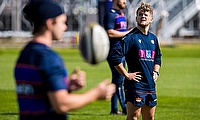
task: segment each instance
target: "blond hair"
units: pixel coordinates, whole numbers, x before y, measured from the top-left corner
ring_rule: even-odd
[[[139,7],[136,12],[137,16],[138,14],[139,9],[140,10],[144,12],[150,12],[152,16],[153,14],[153,8],[150,4],[143,2],[142,1]]]

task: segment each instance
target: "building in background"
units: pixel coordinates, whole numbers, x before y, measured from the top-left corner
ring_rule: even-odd
[[[161,42],[165,42],[168,44],[172,44],[172,41],[170,40],[171,36],[181,37],[188,36],[196,37],[200,37],[200,0],[142,0],[151,4],[154,8],[154,21],[151,27],[151,31],[157,34]],[[103,17],[106,12],[111,4],[109,4],[110,0],[56,0],[64,5],[65,11],[68,17],[67,26],[68,24],[68,30],[65,35],[69,35],[70,32],[75,33],[79,31],[83,25],[89,22],[93,21],[98,22],[102,24]],[[0,37],[25,37],[30,36],[31,26],[29,22],[24,18],[22,14],[22,10],[24,6],[29,0],[0,0]],[[140,4],[141,0],[127,0],[127,7],[125,11],[128,20],[128,24],[134,27],[136,23],[135,20],[135,11],[139,4]]]

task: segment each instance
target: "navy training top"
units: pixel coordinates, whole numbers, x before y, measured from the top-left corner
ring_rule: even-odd
[[[123,38],[121,43],[116,45],[113,49],[110,54],[109,59],[115,66],[121,63],[121,59],[124,55],[125,56],[128,68],[128,72],[143,72],[141,73],[143,77],[141,81],[139,82],[131,81],[126,79],[124,83],[125,87],[126,85],[135,89],[141,90],[144,91],[155,91],[155,83],[153,77],[153,75],[154,65],[157,64],[161,66],[161,53],[157,38],[155,35],[150,32],[149,31],[147,35],[144,35],[141,31],[136,28],[135,27],[132,31]]]
[[[105,14],[103,24],[104,22],[104,28],[105,30],[109,30],[111,29],[123,32],[123,31],[127,31],[127,22],[125,17],[123,13],[121,12],[123,11],[117,10],[112,8],[110,11]],[[120,40],[121,42],[122,37],[118,38],[109,38],[110,40],[110,48],[113,48],[115,44],[119,42]]]
[[[119,31],[126,31],[127,29],[127,24],[126,19],[123,13],[124,12],[119,11],[121,10],[111,9],[110,11],[105,14],[103,24],[104,22],[104,27],[106,30],[113,29]]]
[[[16,81],[16,90],[17,94],[20,113],[20,120],[65,120],[67,119],[65,114],[58,114],[53,111],[48,98],[47,96],[47,92],[50,91],[55,91],[63,89],[68,89],[69,84],[67,77],[67,71],[64,66],[64,64],[62,60],[58,54],[57,54],[48,47],[46,45],[37,43],[31,43],[30,41],[30,43],[26,45],[24,49],[21,52],[16,64],[14,73]]]

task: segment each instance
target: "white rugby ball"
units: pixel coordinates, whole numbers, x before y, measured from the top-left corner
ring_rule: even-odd
[[[109,52],[110,46],[110,44],[108,36],[106,32],[103,27],[98,24],[99,23],[92,22],[85,25],[80,32],[79,37],[79,49],[82,56],[85,60],[87,62],[91,64],[97,64],[105,60],[106,60],[107,57]]]

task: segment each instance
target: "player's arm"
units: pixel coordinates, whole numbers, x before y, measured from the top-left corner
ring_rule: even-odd
[[[160,68],[160,65],[159,64],[155,64],[154,67],[154,71],[159,72]]]
[[[160,65],[159,64],[155,64],[154,67],[153,76],[155,82],[157,80],[159,75]]]
[[[118,72],[126,78],[129,79],[129,77],[128,73],[124,67],[122,63],[121,63],[116,66],[115,67]]]
[[[124,67],[122,63],[119,64],[115,66],[115,67],[119,73],[123,75],[126,79],[131,80],[135,80],[133,81],[139,82],[141,80],[142,76],[140,74],[142,73],[140,72],[128,73],[126,69]]]
[[[131,26],[128,31],[123,31],[125,32],[114,30],[115,26],[115,15],[110,13],[109,13],[105,15],[104,18],[104,27],[107,33],[110,38],[120,38],[124,36],[133,29],[132,28]]]
[[[156,52],[155,56],[154,65],[153,76],[155,82],[157,79],[158,79],[160,67],[161,67],[161,56],[162,56],[158,42],[157,37],[156,40],[157,41],[156,44],[157,44],[156,48]]]
[[[60,113],[65,113],[72,110],[81,108],[82,107],[90,103],[96,101],[94,100],[103,99],[110,99],[115,91],[115,85],[110,83],[107,79],[99,84],[94,88],[85,93],[81,94],[70,94],[67,90],[63,89],[52,92],[48,92],[48,96],[51,104],[52,105],[55,112]]]
[[[132,30],[133,29],[131,29],[127,31],[125,31],[123,32],[112,29],[108,29],[110,30],[106,30],[107,33],[110,38],[119,38],[124,36]]]
[[[41,58],[41,71],[42,71],[48,76],[46,80],[47,85],[46,88],[48,89],[47,94],[48,99],[53,109],[56,113],[65,113],[71,110],[77,109],[82,107],[98,99],[109,99],[115,91],[115,84],[110,84],[109,80],[102,82],[94,88],[85,93],[81,94],[76,94],[68,93],[70,92],[66,89],[72,89],[72,86],[70,86],[66,85],[67,81],[65,83],[63,76],[63,64],[49,64],[60,60],[58,57],[54,57],[53,55],[48,57],[45,57],[49,54],[44,54],[44,57]],[[84,85],[85,79],[86,74],[78,68],[79,69],[75,69],[75,71],[71,74],[75,74],[75,77],[71,76],[71,79],[76,79],[75,85],[85,86]],[[77,89],[77,86],[76,88],[73,89]]]

